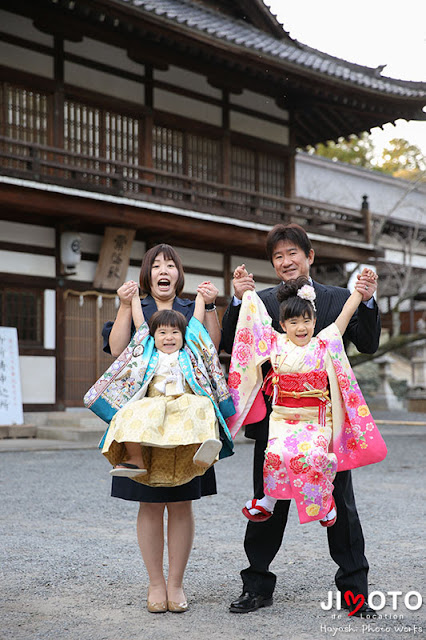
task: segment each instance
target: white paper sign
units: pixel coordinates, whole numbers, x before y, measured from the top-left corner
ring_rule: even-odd
[[[4,425],[23,424],[23,414],[19,358],[17,329],[8,327],[0,327],[0,425]]]

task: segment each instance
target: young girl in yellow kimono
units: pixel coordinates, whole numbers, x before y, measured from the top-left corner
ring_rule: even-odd
[[[264,499],[249,501],[243,509],[244,515],[252,521],[262,522],[270,518],[277,500],[293,498],[296,502],[300,523],[319,520],[324,527],[333,526],[337,517],[333,495],[333,481],[336,471],[350,469],[382,460],[386,454],[386,447],[373,421],[346,356],[341,337],[363,297],[356,289],[349,297],[335,322],[313,337],[316,319],[315,292],[305,275],[283,284],[278,294],[280,304],[280,324],[285,334],[278,333],[271,326],[271,320],[260,298],[253,292],[246,292],[243,297],[232,354],[228,383],[237,413],[227,421],[233,437],[244,422],[262,385],[261,365],[269,359],[272,369],[263,382],[263,388],[272,398],[272,412],[270,416],[268,445],[265,452],[264,471]],[[365,268],[362,275],[375,279],[375,273]],[[257,421],[251,412],[249,422]]]
[[[194,394],[186,380],[179,355],[185,343],[186,319],[180,312],[172,310],[160,310],[150,318],[149,331],[154,340],[153,355],[157,361],[141,390],[118,411],[112,419],[103,444],[102,452],[115,467],[109,472],[114,476],[127,477],[151,486],[175,486],[186,483],[197,475],[202,475],[217,459],[222,446],[219,435],[218,416],[210,396]],[[145,322],[137,290],[132,299],[132,315],[135,327],[142,327]],[[205,301],[199,292],[196,298],[193,318],[201,324],[204,318]],[[227,430],[224,421],[221,428]]]

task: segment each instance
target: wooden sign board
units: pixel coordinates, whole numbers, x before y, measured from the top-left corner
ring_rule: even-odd
[[[17,329],[10,327],[0,327],[0,425],[23,425],[23,413],[19,361],[18,338]]]
[[[116,290],[125,280],[129,264],[131,248],[135,234],[135,230],[110,227],[106,227],[93,284],[95,288],[111,289]]]

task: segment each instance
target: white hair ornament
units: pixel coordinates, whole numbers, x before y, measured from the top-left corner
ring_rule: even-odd
[[[316,311],[315,301],[316,297],[315,291],[313,286],[309,285],[304,285],[298,290],[297,295],[298,296],[303,299],[308,300],[312,305],[315,311]]]

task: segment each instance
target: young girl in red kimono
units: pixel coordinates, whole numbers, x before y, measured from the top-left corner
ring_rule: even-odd
[[[333,480],[337,471],[345,470],[381,461],[386,455],[386,447],[371,416],[345,353],[342,337],[351,318],[361,301],[362,295],[355,290],[348,299],[336,321],[314,337],[316,317],[314,289],[303,275],[297,279],[284,283],[278,294],[280,304],[280,324],[284,333],[278,333],[272,327],[272,322],[260,298],[253,292],[246,292],[243,297],[232,355],[228,382],[237,412],[227,423],[234,437],[248,415],[262,384],[261,365],[269,359],[272,369],[263,382],[263,390],[271,396],[272,404],[269,427],[269,438],[264,460],[264,499],[249,501],[243,509],[244,515],[252,521],[262,522],[270,518],[277,500],[293,498],[296,502],[300,523],[319,520],[323,526],[330,527],[335,523],[337,515],[333,495]],[[373,271],[364,268],[363,275],[375,280],[376,276]],[[251,413],[248,422],[254,422],[260,419]]]

